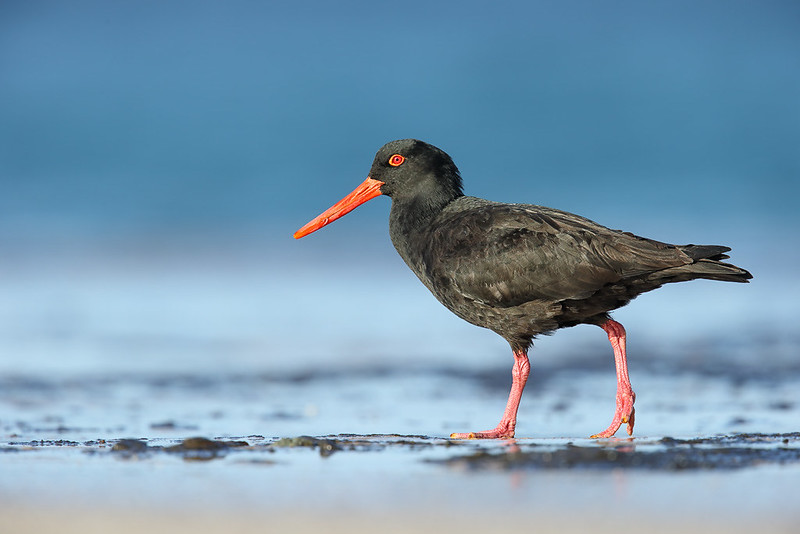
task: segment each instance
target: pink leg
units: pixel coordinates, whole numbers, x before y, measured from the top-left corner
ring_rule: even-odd
[[[600,326],[608,334],[614,353],[617,377],[616,408],[612,424],[604,431],[590,437],[595,438],[607,438],[613,436],[623,423],[627,423],[627,433],[632,436],[635,419],[635,411],[634,407],[635,395],[631,387],[627,369],[626,346],[626,333],[624,327],[617,322],[610,319]]]
[[[512,369],[512,385],[507,405],[501,420],[495,429],[486,431],[465,433],[454,433],[449,436],[453,439],[475,439],[510,438],[514,437],[517,413],[521,397],[523,391],[530,372],[530,364],[526,352],[521,350],[519,351],[515,350],[513,354],[515,359],[514,365]]]

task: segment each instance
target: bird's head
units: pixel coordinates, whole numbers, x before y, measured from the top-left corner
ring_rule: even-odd
[[[460,174],[450,156],[440,149],[425,142],[414,139],[405,139],[389,142],[379,149],[374,159],[368,178],[351,193],[295,232],[294,237],[298,239],[319,229],[348,213],[364,202],[383,194],[392,197],[393,201],[422,200],[427,203],[439,202],[443,204],[463,194]]]

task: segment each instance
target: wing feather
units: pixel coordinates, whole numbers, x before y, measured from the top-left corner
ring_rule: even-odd
[[[469,197],[474,207],[445,210],[426,241],[423,257],[426,273],[434,290],[451,286],[466,298],[499,307],[509,307],[535,300],[559,300],[587,298],[606,284],[693,262],[688,256],[675,246],[639,237],[629,233],[609,229],[577,215],[539,206],[477,202]]]

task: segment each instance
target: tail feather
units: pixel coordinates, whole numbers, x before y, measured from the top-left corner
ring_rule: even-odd
[[[696,261],[704,259],[715,260],[717,261],[730,258],[729,256],[723,253],[730,251],[730,247],[715,245],[699,245],[689,244],[689,245],[677,247],[692,259]]]
[[[577,322],[584,322],[587,316],[607,320],[607,312],[625,305],[640,294],[656,289],[665,284],[701,279],[746,283],[753,277],[748,271],[732,264],[718,261],[729,257],[723,253],[730,251],[730,247],[709,245],[686,245],[676,247],[687,255],[686,264],[651,272],[645,275],[626,278],[615,283],[606,284],[589,299],[566,300],[561,302],[564,319],[561,324],[567,326],[574,317]]]
[[[751,273],[732,264],[722,262],[715,259],[698,259],[693,263],[663,270],[652,273],[647,279],[664,283],[686,281],[699,278],[713,280],[746,283],[752,278]],[[718,257],[718,254],[712,257]]]

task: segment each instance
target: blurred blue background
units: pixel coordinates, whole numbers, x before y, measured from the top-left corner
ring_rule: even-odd
[[[510,365],[502,339],[461,322],[439,305],[404,267],[388,242],[388,199],[377,199],[322,231],[295,243],[290,234],[364,180],[376,150],[388,140],[415,136],[445,149],[460,167],[468,193],[496,200],[542,204],[579,213],[603,224],[666,241],[732,245],[733,260],[756,275],[752,286],[699,282],[666,288],[644,297],[615,316],[640,336],[637,352],[653,354],[698,350],[698,339],[735,339],[725,350],[744,347],[744,357],[794,357],[798,346],[796,333],[800,163],[800,5],[796,1],[544,2],[231,2],[4,1],[0,6],[0,325],[1,371],[73,370],[306,365],[430,359],[478,365]],[[542,341],[542,356],[580,352],[581,347],[607,344],[599,330],[583,327]]]

